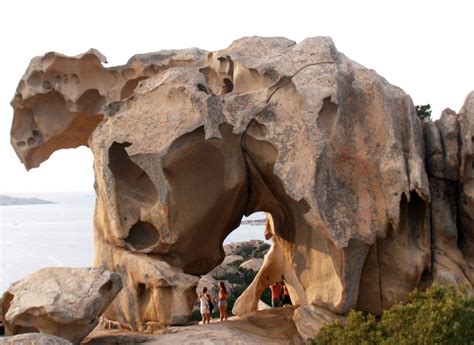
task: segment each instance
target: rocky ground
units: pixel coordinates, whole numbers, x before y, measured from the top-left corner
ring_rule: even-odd
[[[217,309],[213,315],[213,319],[209,325],[203,325],[198,322],[201,318],[197,304],[193,319],[185,326],[175,326],[150,334],[146,334],[119,329],[107,330],[99,327],[84,340],[83,344],[119,344],[124,343],[165,344],[298,344],[302,343],[294,319],[296,307],[289,307],[274,309],[270,309],[267,303],[262,301],[259,305],[259,311],[248,314],[242,317],[231,316],[227,322],[219,322]],[[224,246],[226,256],[223,262],[206,275],[202,276],[196,291],[200,292],[205,285],[216,298],[218,294],[217,285],[219,281],[224,281],[230,293],[229,302],[229,312],[237,297],[249,284],[262,264],[264,255],[268,252],[270,245],[264,241],[256,240],[232,243]],[[262,298],[269,302],[269,292]]]
[[[285,308],[272,309],[250,313],[242,317],[236,317],[224,322],[214,322],[208,325],[194,325],[174,327],[169,327],[160,334],[145,335],[140,333],[117,330],[107,331],[97,329],[86,338],[83,343],[89,345],[104,344],[142,343],[151,345],[166,344],[298,344],[302,343],[296,326],[293,321],[294,307],[283,307]]]

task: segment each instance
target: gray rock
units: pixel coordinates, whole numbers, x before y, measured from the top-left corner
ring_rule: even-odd
[[[44,268],[12,284],[4,294],[2,298],[2,317],[5,321],[6,334],[11,335],[34,332],[38,332],[58,336],[74,343],[80,342],[98,324],[100,316],[122,288],[121,277],[116,273],[99,268]]]

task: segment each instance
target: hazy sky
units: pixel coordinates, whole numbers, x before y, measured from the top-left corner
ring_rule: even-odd
[[[72,56],[96,47],[108,58],[109,66],[125,63],[133,54],[175,48],[198,47],[209,50],[225,48],[235,39],[245,36],[285,36],[298,42],[309,36],[331,36],[339,50],[355,61],[374,69],[391,83],[400,87],[410,94],[415,104],[431,103],[436,118],[445,107],[459,110],[468,92],[474,89],[474,44],[473,1],[383,1],[352,0],[348,1],[262,1],[176,1],[107,1],[103,0],[85,1],[38,1],[0,0],[1,77],[0,83],[0,192],[79,191],[93,190],[92,156],[87,148],[64,150],[57,152],[38,168],[26,173],[9,144],[9,135],[12,113],[9,103],[20,78],[33,57],[52,50]]]

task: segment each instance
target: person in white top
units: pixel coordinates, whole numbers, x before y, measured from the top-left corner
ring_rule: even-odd
[[[200,310],[202,317],[203,324],[210,323],[210,313],[209,302],[211,299],[210,295],[207,292],[207,287],[204,287],[202,291],[203,292],[199,294]]]

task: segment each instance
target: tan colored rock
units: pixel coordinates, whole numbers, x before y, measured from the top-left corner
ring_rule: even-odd
[[[258,303],[257,310],[264,310],[271,309],[271,306],[270,306],[261,300],[259,300]]]
[[[178,51],[164,51],[156,53],[137,55],[131,58],[127,65],[115,68],[104,68],[102,64],[107,62],[105,57],[94,48],[87,52],[74,57],[69,57],[53,52],[32,59],[28,68],[18,84],[15,96],[11,103],[15,110],[11,132],[11,143],[17,154],[27,169],[38,167],[44,161],[55,151],[64,148],[73,148],[87,144],[88,136],[102,120],[104,115],[104,106],[108,105],[114,108],[114,102],[123,100],[130,96],[141,81],[171,66],[183,66],[194,63],[195,59],[203,53],[199,50],[193,49]]]
[[[310,338],[312,338],[325,326],[336,321],[344,322],[345,317],[335,314],[331,312],[324,308],[313,305],[309,305],[307,306],[301,306],[296,308],[293,316],[293,320],[298,331],[301,337],[306,341]]]
[[[14,335],[23,333],[38,332],[57,336],[68,340],[74,343],[80,342],[99,323],[99,317],[115,297],[122,287],[122,283],[119,274],[99,268],[44,268],[11,285],[2,297],[2,318],[5,322],[5,331],[7,335]]]
[[[183,320],[195,299],[192,275],[205,275],[224,260],[223,240],[238,226],[243,215],[265,211],[270,223],[266,233],[274,242],[259,273],[237,309],[243,312],[256,310],[261,291],[284,274],[292,300],[303,305],[316,304],[341,314],[354,307],[376,313],[405,298],[419,283],[430,267],[429,188],[424,165],[424,145],[421,127],[410,97],[374,72],[350,60],[336,49],[331,39],[326,37],[309,38],[297,44],[285,38],[247,37],[234,42],[227,49],[215,52],[193,50],[162,52],[136,57],[123,66],[103,69],[96,55],[87,58],[66,58],[52,53],[40,59],[65,61],[53,69],[68,74],[75,63],[82,68],[80,92],[62,86],[44,90],[42,69],[33,62],[21,82],[13,104],[15,111],[12,141],[26,168],[36,166],[49,155],[28,146],[18,149],[18,141],[27,141],[37,122],[41,122],[49,139],[44,141],[50,151],[62,148],[79,128],[57,120],[76,116],[78,100],[84,92],[95,93],[84,114],[105,117],[96,128],[88,127],[78,143],[90,133],[88,144],[94,155],[97,201],[94,219],[95,229],[96,265],[120,272],[126,287],[106,312],[106,317],[132,329],[141,329]],[[21,109],[29,109],[35,121],[21,122]],[[41,88],[27,82],[35,70],[39,76]],[[40,110],[47,106],[60,109],[50,116]],[[110,83],[109,75],[121,74]],[[157,282],[151,273],[164,278]]]
[[[242,262],[239,267],[257,272],[261,267],[263,263],[263,259],[259,258],[255,258]]]
[[[14,336],[0,337],[0,345],[72,345],[73,343],[65,339],[55,336],[49,334],[33,333],[25,333],[27,334],[22,334]]]
[[[199,295],[199,293],[202,293],[204,287],[208,288],[208,292],[212,298],[217,298],[219,290],[218,289],[218,283],[219,281],[214,278],[211,274],[207,274],[203,276],[202,276],[196,288],[196,295]],[[226,284],[226,288],[230,288],[230,286]],[[197,304],[197,299],[196,302]]]
[[[100,259],[100,265],[105,266],[121,274],[124,287],[104,314],[104,318],[118,322],[121,327],[146,332],[152,332],[162,328],[166,325],[183,324],[187,322],[197,298],[194,290],[198,283],[199,277],[183,273],[182,269],[171,266],[163,260],[157,260],[152,257],[142,254],[136,255],[122,248],[114,248],[105,242],[96,242],[96,249],[105,254]],[[136,269],[126,269],[129,267],[136,267]]]

